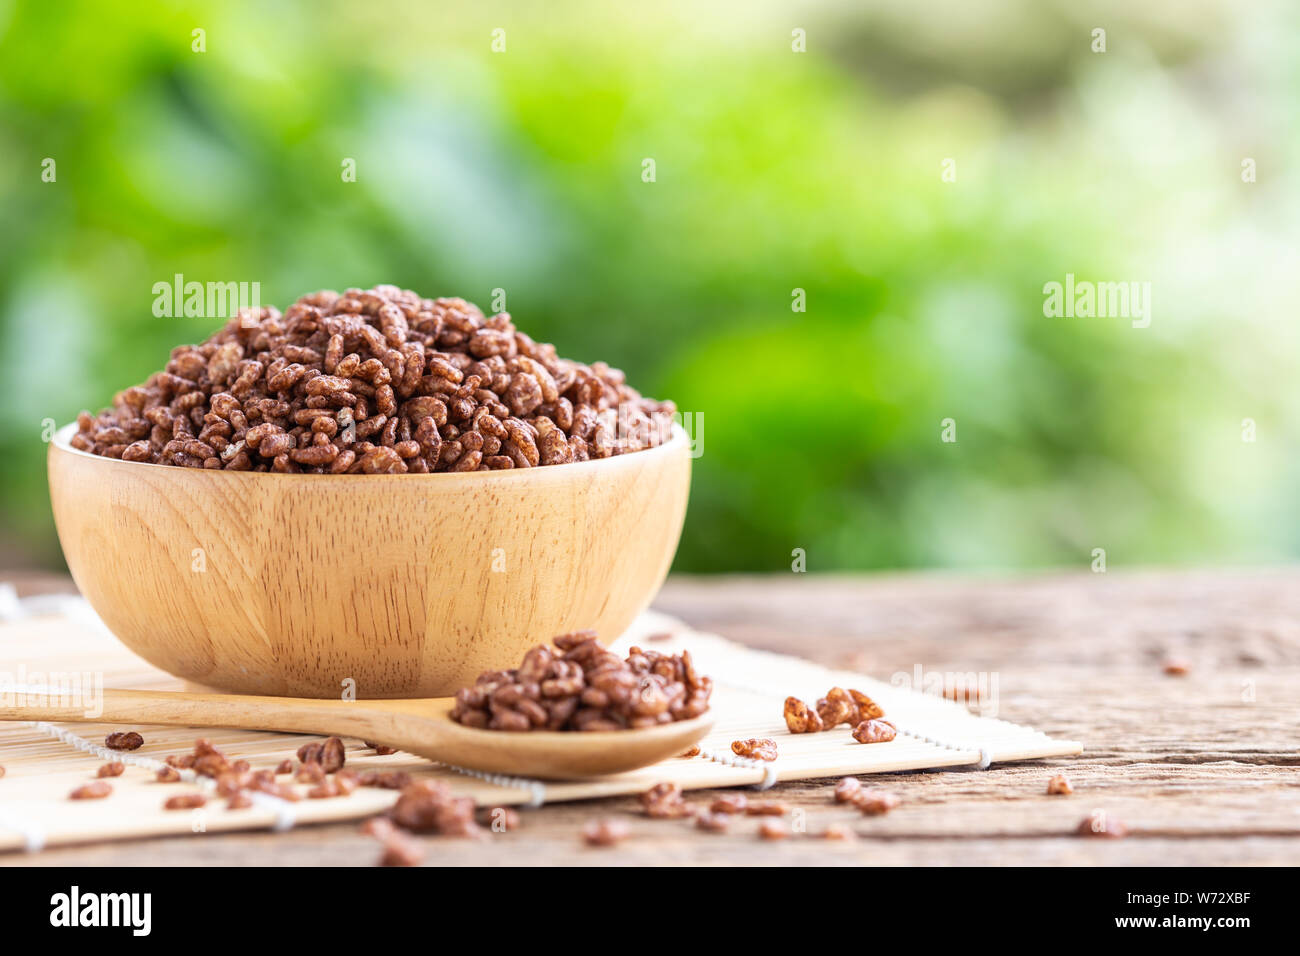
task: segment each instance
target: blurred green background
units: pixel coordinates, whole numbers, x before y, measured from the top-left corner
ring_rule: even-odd
[[[61,567],[45,490],[43,421],[65,422],[162,366],[172,345],[204,339],[221,321],[154,317],[152,285],[180,273],[190,281],[260,281],[263,302],[283,306],[305,291],[386,282],[488,304],[499,287],[519,327],[571,357],[620,365],[644,393],[672,399],[705,422],[678,571],[786,570],[801,547],[809,569],[1086,567],[1098,546],[1116,564],[1260,562],[1300,557],[1298,343],[1297,96],[1300,92],[1300,13],[1293,4],[1002,2],[542,4],[0,2],[0,567]],[[1084,280],[1152,282],[1152,323],[1043,316],[1043,285],[1070,272]],[[56,160],[57,181],[41,181],[44,159]],[[356,183],[342,180],[343,159],[356,160]],[[957,442],[941,441],[944,419],[955,421]],[[805,290],[806,312],[792,311],[793,290]],[[1106,29],[1106,52],[1093,52],[1096,27]],[[1256,182],[1242,182],[1244,159],[1255,161]]]

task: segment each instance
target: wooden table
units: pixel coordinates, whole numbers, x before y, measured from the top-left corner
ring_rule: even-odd
[[[865,818],[831,803],[829,780],[780,785],[772,793],[805,811],[810,834],[833,822],[850,823],[860,839],[846,844],[805,837],[770,844],[756,839],[749,819],[725,835],[704,834],[684,821],[654,821],[638,816],[634,798],[549,806],[525,813],[522,829],[481,842],[432,838],[427,864],[532,864],[1142,864],[1155,865],[1296,864],[1300,851],[1300,569],[1072,574],[980,578],[942,574],[677,578],[667,584],[655,606],[698,627],[750,644],[864,670],[885,680],[898,673],[982,673],[996,680],[998,716],[1085,743],[1082,757],[973,770],[892,774],[878,779],[904,801],[885,817]],[[377,846],[353,825],[330,825],[274,834],[203,835],[0,857],[3,864],[371,865]],[[583,822],[597,814],[627,817],[634,837],[615,850],[586,849],[577,836]],[[1131,836],[1118,840],[1081,839],[1071,831],[1096,808],[1126,822]],[[1062,771],[1076,786],[1072,797],[1048,797],[1045,781]],[[1164,673],[1169,657],[1189,662],[1185,677]],[[24,589],[67,585],[28,579]]]

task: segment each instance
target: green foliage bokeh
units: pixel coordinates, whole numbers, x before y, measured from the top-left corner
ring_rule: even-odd
[[[1226,43],[1218,11],[1145,18],[1111,7],[1109,53],[1089,49],[1089,23],[1047,4],[989,3],[990,23],[908,12],[908,6],[665,5],[651,10],[597,3],[463,7],[409,3],[14,4],[5,11],[0,45],[0,457],[6,562],[59,564],[44,488],[42,422],[65,422],[161,366],[173,344],[203,339],[219,321],[154,317],[152,286],[178,273],[193,281],[260,281],[263,301],[283,306],[304,291],[388,282],[487,304],[499,287],[519,327],[572,357],[621,365],[634,385],[704,420],[691,509],[675,568],[687,571],[774,570],[804,548],[809,569],[1086,565],[1093,547],[1107,547],[1112,563],[1268,559],[1297,555],[1296,468],[1285,453],[1300,417],[1291,389],[1297,362],[1280,264],[1294,235],[1294,190],[1284,182],[1296,142],[1266,119],[1292,101],[1291,41],[1264,49]],[[1160,294],[1152,328],[1135,330],[1125,319],[1058,320],[1043,316],[1043,284],[1070,273],[1093,280],[1152,280]],[[1255,105],[1249,130],[1195,79],[1223,62],[1255,67],[1230,93]],[[1241,183],[1240,157],[1260,154],[1271,180]],[[1259,422],[1260,441],[1241,442],[1242,419]],[[808,53],[791,51],[794,27],[807,30]],[[41,182],[44,158],[56,159],[57,182]],[[957,442],[939,440],[944,419],[956,422]],[[491,51],[492,29],[505,29],[506,51]],[[340,177],[344,158],[356,160],[357,182]],[[193,29],[205,30],[206,53],[191,50]],[[655,182],[642,181],[643,159],[655,160]],[[807,311],[791,310],[794,289],[805,292]],[[1287,26],[1265,22],[1245,39]],[[1255,258],[1231,260],[1245,241]]]

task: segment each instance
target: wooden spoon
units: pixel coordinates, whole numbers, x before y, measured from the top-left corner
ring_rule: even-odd
[[[699,717],[643,729],[600,732],[509,732],[469,729],[449,719],[453,698],[351,701],[106,689],[102,693],[102,712],[92,717],[79,705],[0,706],[0,719],[157,724],[351,736],[383,744],[437,761],[485,772],[549,779],[578,779],[633,770],[680,754],[701,740],[715,722],[711,711]]]

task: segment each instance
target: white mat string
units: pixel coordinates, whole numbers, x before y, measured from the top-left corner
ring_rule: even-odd
[[[61,615],[100,630],[108,631],[106,626],[81,595],[62,593],[19,597],[12,583],[0,581],[0,622],[11,622],[33,617]],[[44,721],[30,722],[37,730],[65,744],[108,761],[115,761],[157,772],[168,765],[151,757],[113,750],[94,743],[72,732]],[[297,815],[294,803],[261,791],[248,791],[248,795],[255,805],[275,813],[274,831],[281,832],[294,827]],[[210,795],[216,792],[215,782],[188,769],[175,768],[183,782],[198,786]],[[0,817],[0,824],[23,834],[29,849],[36,843],[38,850],[44,843],[43,831],[39,840],[32,840],[30,826],[9,817]],[[60,697],[65,693],[65,688],[35,685],[16,689],[29,695]]]
[[[951,743],[925,735],[906,730],[898,727],[898,732],[906,736],[949,750],[962,751],[978,750],[980,757],[974,768],[982,770],[988,769],[992,762],[992,754],[990,748],[983,746],[974,746]]]
[[[763,779],[754,785],[757,790],[767,790],[777,783],[776,761],[760,761],[726,752],[714,752],[701,747],[699,756],[708,760],[725,765],[740,768],[761,770],[763,774]]]
[[[113,750],[46,721],[28,722],[36,730],[73,748],[96,756],[108,762],[118,762],[156,772],[170,766],[163,761],[148,756]],[[259,791],[245,791],[254,804],[275,814],[275,820],[271,826],[274,831],[281,832],[292,828],[296,822],[296,803]],[[197,786],[210,796],[216,793],[215,781],[190,769],[175,768],[183,782]]]
[[[775,763],[764,763],[726,753],[715,753],[701,749],[700,755],[715,762],[731,766],[759,768],[764,769],[764,780],[755,786],[759,789],[766,789],[774,785],[776,781]],[[975,750],[981,754],[975,768],[981,770],[988,769],[992,762],[992,753],[990,748],[982,745],[958,744],[945,741],[903,729],[895,725],[898,732],[905,735],[942,748],[961,752]],[[719,682],[734,689],[764,696],[772,694],[771,688],[761,687],[726,679]]]
[[[5,828],[18,833],[24,839],[24,851],[35,854],[44,848],[46,841],[46,834],[44,828],[29,821],[13,816],[0,807],[0,828]]]
[[[527,790],[530,794],[530,800],[525,806],[532,808],[540,807],[544,804],[546,796],[546,785],[541,781],[529,778],[489,773],[442,762],[435,762],[440,766],[448,770],[498,786]]]

